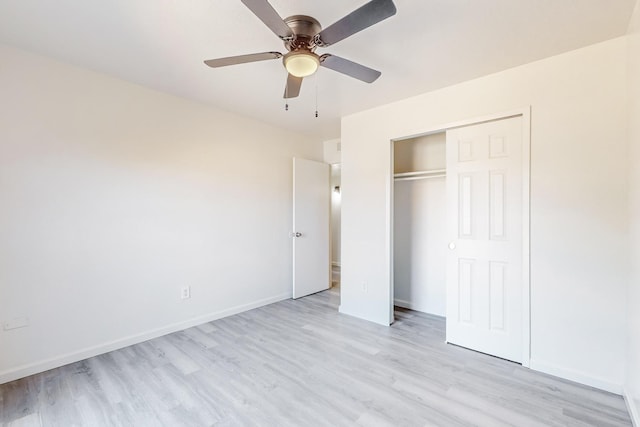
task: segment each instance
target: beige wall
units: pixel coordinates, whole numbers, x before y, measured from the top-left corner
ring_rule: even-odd
[[[261,304],[288,297],[291,291],[291,216],[292,156],[322,160],[322,144],[300,135],[48,59],[0,45],[0,269],[0,321],[28,316],[31,326],[0,332],[0,382],[19,376]],[[180,300],[180,287],[190,285],[192,299]]]
[[[342,312],[385,324],[390,321],[390,206],[391,183],[390,140],[434,130],[450,123],[531,106],[531,367],[615,392],[622,392],[625,356],[628,241],[627,186],[627,130],[626,37],[613,40],[349,116],[343,119],[341,136],[343,165]]]
[[[629,66],[628,70],[629,82],[629,99],[630,103],[629,128],[630,153],[629,157],[630,187],[630,225],[631,247],[630,255],[631,275],[629,284],[628,307],[628,353],[627,357],[628,369],[626,380],[626,397],[634,415],[636,425],[640,425],[640,3],[638,3],[629,28],[628,50]]]

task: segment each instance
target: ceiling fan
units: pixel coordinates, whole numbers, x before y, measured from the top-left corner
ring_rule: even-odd
[[[288,53],[272,52],[265,52],[206,60],[204,63],[209,66],[215,68],[244,63],[283,58],[283,63],[288,73],[284,94],[284,98],[293,98],[299,95],[303,78],[315,74],[319,65],[371,84],[380,76],[381,72],[343,58],[329,54],[317,55],[315,51],[317,47],[328,47],[395,14],[396,8],[392,0],[372,0],[323,30],[319,22],[311,16],[297,15],[288,17],[283,20],[267,0],[241,0],[261,21],[283,41]]]

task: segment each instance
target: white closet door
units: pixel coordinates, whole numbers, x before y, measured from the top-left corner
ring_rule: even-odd
[[[448,232],[450,239],[447,262],[447,342],[517,362],[522,362],[522,267],[523,198],[522,183],[522,116],[458,128],[447,132],[447,178]]]

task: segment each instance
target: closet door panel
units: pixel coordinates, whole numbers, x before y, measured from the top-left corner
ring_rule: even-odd
[[[522,196],[522,117],[515,117],[454,129],[447,132],[447,197],[450,240],[447,261],[447,341],[462,346],[517,362],[522,358]]]

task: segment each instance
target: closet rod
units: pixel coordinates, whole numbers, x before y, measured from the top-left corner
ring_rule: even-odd
[[[446,173],[446,169],[433,169],[431,170],[426,170],[407,172],[400,173],[396,173],[395,172],[394,177],[398,178],[401,177],[418,176],[427,175],[437,175],[441,174]]]
[[[432,175],[408,176],[404,177],[396,177],[395,176],[394,181],[409,181],[426,179],[435,178],[439,178],[446,177],[446,174],[434,174]]]

